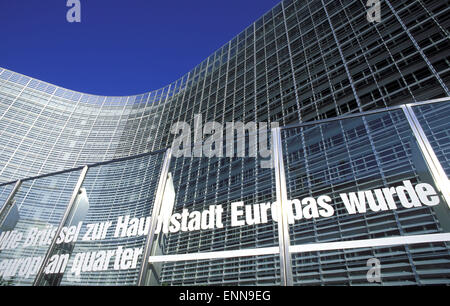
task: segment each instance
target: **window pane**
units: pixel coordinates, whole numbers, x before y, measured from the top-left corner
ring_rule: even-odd
[[[11,183],[6,185],[0,186],[0,210],[1,210],[7,199],[14,187],[15,183]],[[1,219],[1,215],[0,217]]]
[[[11,202],[7,203],[8,213],[0,228],[1,241],[0,252],[0,282],[9,285],[31,285],[42,262],[57,228],[60,224],[77,182],[81,171],[78,170],[30,180],[23,182]]]
[[[260,256],[238,257],[223,259],[210,259],[190,261],[186,261],[168,262],[151,265],[152,275],[150,279],[149,285],[170,285],[174,286],[191,285],[197,286],[202,285],[230,286],[235,285],[248,285],[252,286],[271,285],[280,285],[280,268],[279,255],[258,255]]]
[[[282,138],[286,178],[290,215],[290,240],[295,284],[318,283],[322,284],[335,283],[348,284],[352,283],[351,273],[353,264],[363,265],[367,259],[351,251],[322,251],[303,253],[301,246],[308,246],[319,250],[329,242],[355,242],[355,246],[369,238],[373,242],[393,243],[378,239],[397,237],[418,237],[422,235],[448,233],[450,229],[450,218],[448,206],[435,184],[402,110],[397,110],[376,114],[282,130]],[[387,258],[391,256],[388,263],[399,266],[406,261],[408,271],[416,271],[427,262],[429,269],[433,269],[433,263],[440,262],[444,265],[450,265],[449,247],[444,243],[439,243],[440,251],[431,243],[422,247],[420,252],[413,251],[413,247],[405,244],[397,248],[395,254],[386,247],[370,255]],[[436,283],[448,282],[450,274],[448,268],[435,272]],[[422,282],[422,276],[415,272],[412,278],[404,278],[404,284]],[[392,269],[393,277],[401,283],[402,269]],[[335,249],[345,248],[337,243]],[[328,275],[336,280],[327,280]]]

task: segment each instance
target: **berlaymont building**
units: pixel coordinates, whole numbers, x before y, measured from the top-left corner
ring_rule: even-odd
[[[45,286],[84,285],[414,285],[450,284],[450,35],[450,3],[440,0],[381,0],[283,0],[181,78],[163,88],[134,96],[100,96],[72,91],[0,67],[0,284]]]

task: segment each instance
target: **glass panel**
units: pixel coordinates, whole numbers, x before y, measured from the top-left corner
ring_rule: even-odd
[[[62,219],[81,172],[80,170],[24,181],[13,198],[7,205],[8,212],[0,228],[0,281],[2,285],[32,285],[36,275],[53,237]]]
[[[179,225],[175,228],[175,222],[171,223],[173,231],[164,232],[164,226],[159,226],[165,237],[163,254],[168,255],[181,254],[197,252],[206,252],[278,246],[277,229],[277,223],[273,222],[271,204],[276,201],[274,176],[273,169],[254,169],[255,161],[245,160],[244,158],[236,160],[231,163],[224,163],[224,159],[211,159],[202,163],[189,159],[183,158],[186,164],[182,164],[183,160],[174,158],[171,168],[175,197],[173,208],[169,210],[169,215],[180,214],[176,215]],[[217,167],[214,171],[211,167],[204,175],[196,175],[204,170],[201,168],[209,166]],[[258,224],[251,224],[255,215],[257,209],[256,215]],[[232,205],[234,209],[235,220],[232,220]],[[162,208],[162,213],[167,210],[167,206]],[[259,203],[265,206],[260,208]],[[245,174],[249,177],[244,179]]]
[[[69,232],[75,233],[76,238],[57,241],[56,246],[49,259],[41,285],[137,285],[146,240],[157,187],[165,153],[159,153],[110,163],[92,167],[88,171],[65,227],[67,229],[65,237],[70,236]]]
[[[450,101],[444,101],[446,102],[435,103],[413,106],[414,112],[431,145],[447,176],[450,178],[450,105]]]
[[[288,208],[291,247],[317,243],[336,242],[427,234],[448,233],[450,228],[450,218],[448,206],[436,187],[402,110],[397,110],[376,114],[283,130],[282,135],[283,154],[289,203]],[[445,260],[446,264],[450,264],[450,256],[443,259],[441,255],[434,252],[431,246],[426,253],[426,257],[411,251],[409,246],[404,246],[399,257],[409,258],[410,269],[415,271],[417,263],[425,261],[432,263],[437,260]],[[336,268],[346,273],[351,263],[346,257],[340,257],[335,263]],[[304,260],[316,263],[320,269],[322,252],[306,255]],[[303,255],[295,255],[293,261],[293,271],[302,271],[303,267],[302,261]],[[440,278],[444,280],[450,276],[449,270],[442,270]],[[320,273],[313,277],[321,283],[326,283]],[[304,282],[297,276],[294,281],[299,284]],[[397,261],[393,257],[392,265]],[[416,283],[421,281],[419,276]]]
[[[0,210],[1,210],[7,199],[13,189],[15,185],[15,183],[11,183],[6,185],[0,186]],[[0,217],[0,223],[1,221],[1,215]]]
[[[183,261],[159,263],[151,264],[151,273],[149,285],[169,285],[174,286],[195,285],[193,286],[204,285],[229,286],[234,285],[280,285],[280,268],[279,255],[258,255],[260,256],[236,257],[223,259],[210,259],[190,261]]]
[[[203,253],[210,254],[223,251],[237,251],[273,247],[278,248],[278,224],[273,216],[277,213],[275,174],[270,158],[270,153],[262,159],[261,151],[249,149],[250,143],[258,145],[257,141],[252,142],[251,138],[256,135],[248,133],[247,137],[234,138],[233,146],[236,156],[232,157],[224,151],[223,157],[172,157],[170,171],[152,250],[152,256],[168,256],[167,261],[174,260],[170,256],[174,255]],[[184,277],[192,279],[194,274],[187,273],[182,276],[170,276],[170,269],[166,270],[163,263],[161,270],[166,271],[163,279],[177,279],[177,283],[185,283]],[[267,268],[269,273],[276,274],[278,267],[274,265]],[[266,131],[265,135],[258,134],[260,140],[270,136]],[[235,266],[236,270],[242,269]]]
[[[261,167],[262,159],[251,157],[214,157],[210,158],[200,157],[173,157],[171,162],[170,173],[174,199],[171,203],[166,203],[162,208],[161,215],[173,217],[167,222],[159,222],[159,229],[164,235],[164,246],[162,253],[166,255],[244,249],[278,246],[278,232],[277,223],[273,222],[272,213],[277,206],[271,204],[276,202],[275,181],[274,169]]]

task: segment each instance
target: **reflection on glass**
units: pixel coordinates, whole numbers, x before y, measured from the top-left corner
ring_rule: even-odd
[[[163,216],[169,222],[160,222],[156,228],[151,255],[165,259],[150,264],[147,276],[146,285],[170,284],[187,284],[193,282],[199,271],[206,269],[202,263],[196,260],[185,263],[187,268],[182,275],[172,269],[179,264],[171,262],[178,255],[195,257],[198,253],[214,256],[214,252],[245,251],[279,246],[278,235],[275,172],[270,163],[270,157],[250,156],[258,144],[250,141],[255,135],[250,132],[240,131],[230,143],[234,145],[227,148],[234,151],[234,157],[230,157],[225,144],[223,157],[207,157],[203,156],[191,157],[173,157],[170,164],[170,171],[173,182],[174,202],[163,203],[160,221],[164,221]],[[228,283],[239,283],[238,278],[245,273],[245,268],[235,266],[237,273],[231,273],[227,267],[223,274]],[[266,257],[266,273],[272,275],[280,274],[274,259],[279,255]],[[277,283],[273,277],[260,282]],[[270,133],[263,133],[258,136],[270,138]],[[224,258],[216,262],[228,262]],[[257,276],[253,283],[259,283]],[[210,282],[217,284],[216,279]]]
[[[8,205],[8,212],[1,225],[0,232],[0,282],[4,285],[31,285],[34,280],[57,229],[61,221],[81,171],[72,171],[60,174],[24,181]]]
[[[172,158],[171,169],[175,199],[174,206],[166,204],[161,209],[166,219],[158,219],[169,222],[159,222],[156,231],[158,243],[163,245],[162,251],[164,255],[187,254],[201,252],[210,252],[278,246],[278,238],[277,223],[273,221],[272,215],[276,210],[275,177],[273,169],[264,169],[258,167],[256,158]]]
[[[14,187],[15,183],[11,183],[6,185],[0,186],[0,211],[1,211],[8,197],[12,191]],[[0,223],[1,225],[1,220],[2,219],[0,219]],[[0,214],[0,218],[2,217]]]
[[[46,266],[43,279],[40,285],[137,285],[145,244],[150,226],[150,219],[154,203],[156,190],[163,161],[164,153],[159,153],[118,161],[96,166],[89,167],[88,171],[67,219]]]
[[[69,259],[72,254],[75,244],[75,238],[70,242],[66,242],[61,239],[56,240],[56,244],[49,263],[44,272],[43,279],[40,283],[40,285],[46,285],[57,286],[61,284],[63,273],[67,266]],[[68,236],[69,229],[75,229],[74,235],[76,235],[77,231],[81,227],[82,223],[86,216],[89,208],[89,200],[85,188],[80,188],[62,230],[66,240]]]

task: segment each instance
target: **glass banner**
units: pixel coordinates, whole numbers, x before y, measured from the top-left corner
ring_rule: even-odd
[[[150,223],[156,191],[164,158],[164,152],[88,167],[87,173],[59,237],[50,255],[41,280],[38,285],[62,285],[137,285],[145,250],[145,245],[150,228]]]
[[[371,257],[379,260],[387,270],[382,270],[383,284],[425,284],[432,274],[437,283],[449,283],[450,249],[448,244],[450,227],[450,216],[448,206],[437,187],[402,109],[379,113],[286,129],[282,129],[282,141],[288,200],[287,206],[294,284],[327,284],[338,283],[342,285],[358,282],[359,277],[350,272],[357,267],[363,267]],[[444,266],[448,269],[437,269]]]

